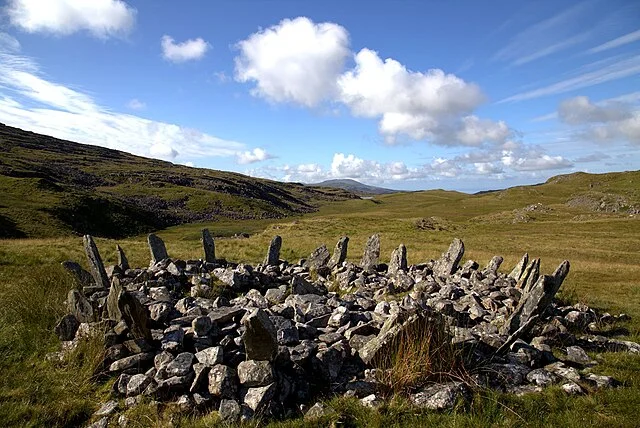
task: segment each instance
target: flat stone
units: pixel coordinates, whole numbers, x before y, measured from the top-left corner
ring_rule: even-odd
[[[135,368],[140,369],[144,366],[147,366],[153,359],[155,354],[151,352],[147,353],[138,354],[123,358],[112,363],[108,369],[112,372],[116,372],[130,369]]]
[[[103,416],[108,416],[114,413],[118,410],[118,401],[114,400],[110,400],[109,402],[103,403],[99,410],[94,413],[94,416],[102,417]]]
[[[405,244],[401,244],[398,248],[393,251],[391,257],[388,269],[388,272],[391,276],[399,271],[407,271],[407,250]]]
[[[536,385],[545,387],[550,385],[554,383],[558,380],[557,376],[543,368],[538,368],[540,369],[535,369],[528,373],[526,377],[527,381],[531,383]]]
[[[341,266],[346,259],[347,255],[349,238],[347,236],[343,236],[338,242],[335,247],[333,254],[331,258],[327,264],[327,265],[331,270],[337,266]]]
[[[273,367],[269,361],[264,361],[248,360],[240,363],[237,368],[238,377],[241,385],[248,387],[264,386],[272,383],[274,379]]]
[[[564,361],[571,363],[576,364],[580,366],[590,366],[598,364],[591,359],[585,351],[581,347],[577,346],[568,346],[567,349],[567,354]]]
[[[279,236],[275,236],[272,240],[269,246],[266,258],[265,259],[264,264],[268,266],[279,266],[280,249],[282,244],[282,238]]]
[[[458,268],[458,265],[464,254],[464,245],[462,241],[456,238],[453,241],[448,250],[442,254],[441,258],[436,261],[433,268],[434,276],[448,276],[456,272]]]

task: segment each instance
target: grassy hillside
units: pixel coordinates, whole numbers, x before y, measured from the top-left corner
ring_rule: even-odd
[[[276,218],[315,211],[322,203],[356,197],[348,192],[338,189],[316,188],[257,179],[234,173],[187,167],[157,160],[144,158],[118,151],[61,140],[25,131],[0,124],[0,238],[21,237],[46,237],[89,233],[97,236],[114,237],[129,236],[183,223],[224,219],[247,219]]]
[[[232,261],[257,262],[263,260],[269,240],[276,234],[283,236],[282,257],[292,261],[306,256],[323,242],[332,247],[341,235],[350,235],[349,260],[359,261],[368,235],[381,233],[381,261],[388,261],[391,251],[401,242],[407,245],[409,263],[417,263],[438,257],[455,236],[463,239],[467,250],[464,256],[485,265],[494,254],[506,258],[501,271],[508,272],[525,252],[542,259],[542,273],[551,273],[563,258],[571,260],[571,271],[561,290],[561,298],[573,302],[579,301],[615,314],[623,312],[632,316],[632,321],[620,326],[628,329],[625,337],[640,341],[640,215],[634,213],[640,203],[640,171],[597,175],[579,173],[551,178],[547,183],[475,195],[444,191],[434,191],[378,196],[371,200],[347,200],[322,206],[318,212],[282,220],[266,219],[178,225],[159,231],[171,256],[187,259],[203,257],[198,235],[201,227],[209,227],[216,238],[217,255]],[[59,366],[44,360],[44,355],[60,346],[52,331],[56,318],[64,312],[62,303],[71,284],[58,264],[70,258],[86,264],[79,237],[0,240],[0,363],[0,419],[8,426],[78,426],[88,419],[101,401],[106,401],[113,380],[92,381],[91,349],[82,350],[76,358]],[[614,376],[625,384],[623,388],[596,392],[580,397],[568,397],[556,387],[539,394],[517,397],[479,390],[471,406],[443,413],[416,412],[400,400],[378,411],[364,408],[352,400],[336,399],[329,403],[339,412],[328,420],[306,426],[427,426],[474,427],[478,426],[613,427],[637,426],[637,410],[640,406],[640,357],[621,353],[590,355],[600,362],[593,372]],[[127,412],[133,426],[216,426],[215,414],[181,415],[144,405]],[[144,235],[122,239],[98,239],[98,246],[107,265],[116,262],[115,243],[122,245],[133,266],[147,266],[149,257]],[[243,231],[253,233],[249,239],[235,239],[230,236]],[[305,426],[303,420],[273,425],[287,427]]]

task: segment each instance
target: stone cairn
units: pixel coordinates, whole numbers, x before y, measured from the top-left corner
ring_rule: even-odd
[[[583,304],[561,306],[553,300],[569,270],[569,261],[562,262],[552,275],[541,275],[539,259],[530,260],[527,253],[508,275],[499,271],[503,258],[496,255],[483,270],[472,259],[461,265],[465,245],[457,238],[438,260],[408,266],[406,246],[401,245],[392,253],[389,265],[380,263],[380,236],[369,237],[360,265],[346,262],[348,237],[339,240],[332,255],[324,244],[295,265],[279,259],[282,240],[278,235],[271,242],[263,264],[254,267],[218,259],[210,232],[202,230],[203,260],[170,259],[163,241],[152,233],[148,238],[152,265],[147,268],[130,269],[124,250],[117,245],[118,264],[105,268],[91,235],[83,237],[90,273],[73,261],[62,264],[77,280],[81,287],[70,291],[67,300],[69,314],[62,318],[55,329],[64,346],[48,357],[61,359],[83,339],[96,334],[104,335],[105,349],[102,373],[114,377],[113,396],[96,414],[96,426],[105,426],[123,406],[116,398],[125,397],[124,406],[136,406],[144,397],[159,403],[171,401],[184,410],[217,410],[221,419],[231,423],[252,418],[318,417],[330,411],[319,402],[309,407],[316,399],[336,394],[357,397],[367,406],[378,406],[386,394],[376,363],[382,355],[393,354],[395,338],[417,320],[443,320],[452,345],[465,351],[469,379],[424,385],[408,394],[411,402],[417,407],[439,410],[471,398],[472,385],[521,394],[535,392],[556,383],[568,394],[581,394],[593,389],[618,386],[614,379],[592,373],[594,362],[584,350],[640,352],[639,344],[598,335],[608,324],[629,319],[626,315],[599,314]],[[230,299],[219,293],[220,289],[239,297]]]

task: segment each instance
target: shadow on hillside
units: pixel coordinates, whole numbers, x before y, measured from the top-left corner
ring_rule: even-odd
[[[17,224],[12,220],[6,217],[7,216],[0,215],[0,239],[9,238],[25,238],[26,234],[22,231],[17,228]]]

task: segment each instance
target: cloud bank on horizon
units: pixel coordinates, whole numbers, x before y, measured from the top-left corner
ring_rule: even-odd
[[[242,9],[225,2],[205,12],[195,4],[178,9],[145,1],[133,5],[121,0],[47,0],[9,0],[1,13],[7,24],[0,28],[0,122],[61,138],[191,165],[232,170],[278,180],[312,182],[333,178],[352,178],[366,183],[405,188],[445,187],[469,190],[537,181],[554,174],[588,169],[595,172],[637,168],[640,164],[640,92],[632,85],[640,71],[640,31],[628,15],[640,10],[632,1],[540,4],[539,10],[530,5],[514,9],[497,27],[489,22],[476,33],[461,34],[453,10],[443,10],[430,39],[417,40],[392,25],[393,17],[380,13],[370,24],[389,21],[388,39],[380,39],[377,25],[358,25],[345,13],[330,20],[314,18],[311,12],[297,14],[291,4],[271,2],[270,14],[277,18],[267,24],[241,13]],[[480,40],[478,47],[452,55],[447,46],[437,46],[438,35],[469,41]],[[205,18],[225,12],[224,23],[212,31]],[[411,27],[412,14],[396,16],[397,22]],[[380,54],[394,51],[407,62]],[[340,21],[352,22],[351,32]]]

